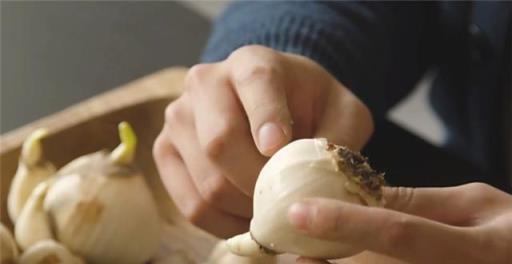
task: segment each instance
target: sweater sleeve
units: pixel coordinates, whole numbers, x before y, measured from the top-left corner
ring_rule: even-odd
[[[246,1],[233,3],[215,23],[212,34],[202,57],[202,61],[211,62],[225,59],[234,50],[247,44],[259,44],[281,51],[299,54],[308,57],[321,65],[365,102],[376,116],[384,116],[387,110],[407,94],[429,66],[432,60],[431,48],[435,21],[435,3],[411,3],[405,4],[369,2],[339,2],[335,1],[325,2]]]

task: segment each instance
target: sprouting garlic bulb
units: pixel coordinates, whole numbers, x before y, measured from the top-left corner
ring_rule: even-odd
[[[367,160],[358,153],[352,152],[347,148],[328,143],[327,139],[303,139],[292,142],[277,152],[264,166],[256,183],[254,194],[254,212],[250,227],[250,232],[237,236],[228,240],[228,246],[233,253],[241,255],[257,255],[289,252],[294,254],[316,258],[336,258],[345,257],[358,253],[361,249],[342,242],[328,241],[308,236],[297,231],[288,223],[287,214],[290,205],[305,198],[312,197],[321,197],[335,199],[358,204],[377,206],[381,205],[381,187],[384,183],[383,175],[377,173],[368,165]]]
[[[16,263],[16,259],[17,259],[19,254],[17,246],[11,233],[4,225],[0,223],[0,263],[5,264],[7,264]]]
[[[233,254],[228,248],[225,240],[223,240],[218,242],[210,255],[206,264],[273,264],[277,263],[277,257],[273,255],[267,255],[245,256],[241,256]]]
[[[33,189],[40,183],[48,179],[53,176],[56,170],[54,166],[49,162],[44,160],[42,156],[42,148],[41,139],[47,135],[47,131],[43,129],[38,129],[31,134],[25,141],[23,144],[19,164],[11,185],[7,200],[7,207],[9,216],[12,222],[15,223]]]
[[[122,143],[111,153],[101,151],[80,157],[68,164],[57,173],[57,177],[50,187],[45,200],[44,207],[51,221],[51,225],[55,235],[55,239],[90,263],[143,263],[149,260],[158,250],[160,238],[161,223],[155,202],[141,172],[132,164],[136,145],[136,137],[132,129],[127,123],[123,121],[119,126],[119,132]]]
[[[47,264],[51,263],[74,264],[85,264],[84,260],[72,254],[67,248],[53,240],[41,240],[29,248],[23,253],[19,259],[18,264]]]
[[[44,200],[46,196],[48,188],[48,182],[42,182],[33,190],[18,218],[18,220],[15,225],[15,238],[21,248],[25,250],[39,241],[47,239],[52,239],[52,234],[48,217],[44,209]]]

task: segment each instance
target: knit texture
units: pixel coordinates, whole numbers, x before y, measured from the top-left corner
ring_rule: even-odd
[[[448,138],[444,147],[478,166],[484,172],[488,182],[500,187],[510,187],[510,179],[505,179],[507,163],[505,136],[500,135],[511,123],[505,114],[508,102],[503,98],[511,88],[503,76],[511,76],[509,49],[505,45],[512,18],[511,4],[504,2],[406,2],[394,3],[390,2],[300,1],[293,2],[281,1],[245,1],[232,4],[216,22],[211,37],[201,59],[206,62],[222,61],[234,50],[247,44],[260,44],[277,50],[303,55],[320,64],[368,105],[377,122],[385,119],[388,110],[407,95],[429,68],[437,73],[430,96],[432,105],[447,127]]]
[[[202,58],[206,62],[223,60],[234,50],[247,44],[259,44],[282,51],[302,55],[315,61],[324,67],[342,83],[354,91],[363,101],[368,102],[375,116],[384,116],[387,110],[405,95],[424,72],[429,64],[427,53],[422,50],[428,45],[427,24],[432,4],[414,4],[403,6],[384,5],[381,3],[369,2],[275,2],[268,1],[258,2],[252,1],[236,3],[228,8],[215,25],[213,33]],[[405,39],[397,36],[407,35]]]

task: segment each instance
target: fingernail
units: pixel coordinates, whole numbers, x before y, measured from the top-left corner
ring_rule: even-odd
[[[296,228],[300,230],[307,230],[310,224],[310,220],[312,213],[312,208],[310,205],[303,203],[296,203],[291,206],[290,207],[288,211],[288,219],[291,224]]]
[[[258,133],[258,145],[259,149],[262,154],[270,154],[286,141],[286,136],[284,131],[282,127],[276,123],[272,122],[267,122],[260,127]]]

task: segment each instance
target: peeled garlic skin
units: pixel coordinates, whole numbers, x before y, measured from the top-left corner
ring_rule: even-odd
[[[347,186],[351,184],[348,178],[337,166],[331,152],[327,151],[327,139],[302,139],[289,144],[277,152],[266,164],[261,171],[255,187],[254,198],[254,215],[250,225],[250,231],[253,238],[261,245],[278,253],[286,252],[314,258],[338,258],[350,256],[363,250],[342,242],[328,241],[308,236],[297,231],[290,224],[287,217],[287,213],[290,205],[305,198],[312,197],[320,197],[340,200],[357,204],[361,204],[360,199],[347,191]]]
[[[160,239],[161,224],[156,205],[142,174],[134,168],[111,165],[106,152],[98,152],[76,159],[81,164],[77,166],[70,163],[65,170],[66,174],[58,173],[59,177],[50,188],[45,203],[45,207],[50,217],[57,240],[66,246],[72,251],[84,257],[88,263],[143,263],[155,255],[158,250]]]

